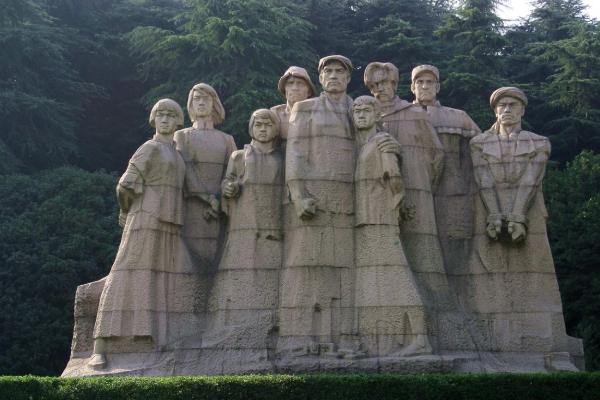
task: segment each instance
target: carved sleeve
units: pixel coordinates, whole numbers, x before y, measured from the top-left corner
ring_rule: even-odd
[[[432,125],[428,122],[428,127],[431,134],[433,147],[432,148],[431,180],[432,188],[436,187],[442,174],[444,163],[444,151],[443,146],[435,130]]]
[[[309,113],[298,109],[298,103],[293,106],[290,118],[290,123],[288,133],[288,138],[286,150],[286,181],[290,194],[291,200],[295,201],[309,197],[304,184],[305,172],[308,168],[307,166],[309,155],[309,147],[311,123]]]
[[[228,166],[233,160],[232,155],[237,149],[234,138],[230,135],[226,135],[226,149],[225,160],[228,160]],[[225,172],[225,175],[227,175],[227,172]]]
[[[515,199],[512,211],[507,217],[508,222],[518,222],[527,224],[527,220],[526,216],[532,200],[535,196],[542,182],[546,166],[550,153],[550,143],[548,139],[544,138],[538,139],[534,139],[537,150],[530,159],[526,168],[518,184],[518,188]]]
[[[150,161],[152,154],[153,147],[147,142],[138,148],[132,157],[129,161],[127,169],[119,180],[119,185],[124,188],[132,191],[137,194],[142,194],[145,178],[148,174],[148,170],[152,164]]]
[[[479,190],[480,195],[484,205],[488,213],[488,222],[490,222],[502,219],[499,202],[496,191],[495,181],[489,168],[488,161],[483,158],[483,154],[481,144],[473,140],[470,143],[471,154],[474,170],[474,177]]]
[[[223,191],[228,183],[236,183],[240,184],[239,180],[243,174],[244,171],[243,150],[239,150],[232,153],[229,159],[227,166],[226,173],[221,185],[221,191]]]

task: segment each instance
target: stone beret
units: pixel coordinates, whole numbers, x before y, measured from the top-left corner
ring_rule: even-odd
[[[333,61],[338,61],[347,69],[350,74],[353,70],[353,66],[351,62],[348,58],[341,55],[331,55],[321,58],[318,65],[318,72],[320,73],[325,65],[330,62]]]
[[[287,81],[290,77],[294,77],[303,79],[307,83],[310,92],[309,97],[314,97],[316,93],[315,87],[314,86],[307,71],[303,68],[295,66],[292,66],[287,69],[283,75],[279,80],[278,85],[278,89],[285,97],[285,85]]]
[[[413,69],[411,75],[411,81],[414,81],[420,75],[425,72],[429,72],[433,74],[439,82],[440,75],[437,67],[430,65],[425,65],[420,65],[414,68]]]
[[[526,107],[528,103],[528,100],[525,94],[521,89],[514,87],[501,87],[493,92],[490,97],[490,106],[494,109],[498,101],[503,97],[507,97],[507,96],[519,99]]]

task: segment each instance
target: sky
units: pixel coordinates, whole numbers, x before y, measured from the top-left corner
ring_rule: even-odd
[[[506,22],[510,24],[510,20],[515,21],[522,17],[528,16],[531,10],[531,0],[505,0],[506,6],[500,6],[498,10],[498,15],[507,21]],[[588,6],[587,13],[588,16],[595,19],[600,20],[600,0],[585,0],[582,2]]]

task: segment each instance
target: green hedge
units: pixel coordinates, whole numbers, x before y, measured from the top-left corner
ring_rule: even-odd
[[[57,378],[28,376],[22,377],[0,377],[0,400],[172,400],[176,399],[199,400],[353,400],[361,399],[376,400],[529,400],[600,400],[600,373],[564,373],[559,374],[421,375],[308,375],[292,376],[282,375],[260,376],[182,377],[154,378]]]

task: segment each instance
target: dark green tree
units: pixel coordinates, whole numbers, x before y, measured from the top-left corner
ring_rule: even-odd
[[[78,156],[70,161],[89,170],[102,169],[121,171],[126,167],[126,162],[135,149],[149,137],[152,133],[147,123],[149,108],[140,100],[149,89],[142,81],[136,69],[136,61],[132,56],[124,35],[140,25],[152,25],[160,27],[167,27],[171,25],[171,19],[185,8],[182,3],[168,0],[88,0],[83,2],[68,0],[54,0],[49,8],[49,12],[59,25],[72,30],[78,39],[68,50],[73,66],[79,73],[82,79],[103,89],[101,95],[95,96],[80,109],[75,141],[78,151]]]
[[[283,102],[276,90],[278,78],[290,65],[314,65],[316,57],[309,47],[311,25],[302,18],[303,10],[290,3],[278,0],[227,0],[203,1],[189,1],[190,10],[179,15],[177,22],[170,30],[153,27],[138,27],[130,35],[132,47],[143,61],[139,66],[144,78],[154,86],[144,97],[147,105],[161,97],[170,96],[185,105],[188,91],[196,83],[201,81],[211,84],[219,94],[228,114],[221,129],[235,136],[239,145],[248,141],[247,122],[250,114],[254,109],[268,107]]]
[[[503,22],[495,13],[495,9],[500,4],[500,0],[464,0],[456,12],[448,16],[444,24],[437,30],[437,34],[446,50],[446,55],[439,64],[441,72],[442,87],[441,98],[450,106],[466,110],[476,123],[483,129],[487,129],[493,121],[494,117],[489,108],[489,96],[493,90],[503,85],[506,81],[503,77],[502,58],[502,51],[506,43],[502,34]]]
[[[564,169],[550,169],[544,184],[544,193],[549,214],[548,225],[549,236],[559,282],[568,332],[573,336],[583,338],[587,370],[600,370],[600,284],[600,266],[597,261],[600,254],[600,166],[600,155],[589,152],[583,152],[578,156]]]
[[[411,97],[409,88],[410,84],[410,71],[417,64],[429,63],[434,64],[441,59],[442,47],[434,35],[435,30],[440,26],[451,10],[448,1],[432,2],[428,0],[403,0],[392,2],[385,0],[366,1],[357,12],[352,53],[352,59],[361,71],[371,61],[392,62],[401,72],[401,82],[400,89],[401,97]],[[362,75],[359,80],[360,84],[358,93],[362,94],[367,90],[362,86]]]
[[[598,90],[597,58],[594,51],[597,47],[597,23],[588,20],[583,13],[585,8],[580,0],[540,0],[535,2],[535,7],[530,17],[521,24],[509,30],[505,36],[507,40],[505,51],[505,69],[509,80],[527,91],[530,102],[525,118],[529,128],[550,137],[553,145],[553,159],[563,163],[571,159],[583,149],[598,150],[597,125],[597,103],[594,98]]]
[[[556,154],[555,159],[561,162],[569,160],[584,148],[600,152],[600,24],[595,23],[578,22],[571,25],[572,33],[571,37],[551,42],[543,42],[532,45],[532,53],[536,55],[534,62],[554,65],[555,69],[541,85],[541,94],[546,102],[545,109],[547,117],[542,126],[543,132],[551,138]]]
[[[84,81],[73,65],[68,50],[77,40],[72,31],[56,25],[54,20],[45,10],[41,1],[11,1],[3,11],[0,22],[0,122],[2,129],[0,136],[0,153],[5,156],[0,163],[0,172],[14,171],[20,168],[34,169],[63,164],[76,154],[75,132],[82,107],[90,98],[100,92],[97,86]]]
[[[117,207],[114,195],[116,177],[101,172],[89,173],[77,169],[61,168],[29,176],[21,175],[0,176],[0,304],[0,374],[28,374],[55,375],[60,373],[68,360],[73,324],[73,304],[76,287],[80,284],[96,280],[107,273],[113,261],[119,239],[120,229],[117,223]]]

